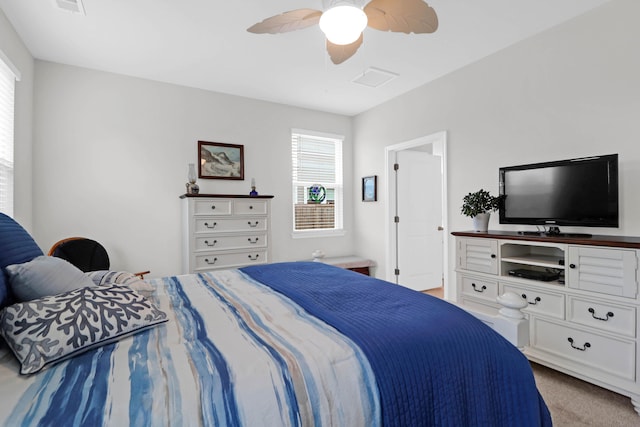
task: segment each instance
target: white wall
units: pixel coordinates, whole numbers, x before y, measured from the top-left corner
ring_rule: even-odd
[[[379,182],[378,203],[360,203],[360,177],[372,175],[384,176],[384,147],[441,131],[448,130],[449,230],[469,229],[471,221],[458,213],[463,195],[482,187],[497,193],[497,168],[508,165],[614,152],[620,153],[621,197],[621,227],[617,230],[585,230],[598,233],[640,235],[640,198],[633,187],[640,181],[639,131],[635,123],[640,111],[640,96],[638,43],[640,30],[633,19],[640,13],[640,4],[633,0],[614,0],[599,9],[514,46],[351,119],[340,116],[38,61],[33,78],[33,60],[4,16],[0,13],[0,47],[21,69],[23,79],[18,86],[16,145],[16,217],[29,228],[32,222],[36,240],[45,250],[57,239],[71,235],[88,235],[106,242],[116,266],[132,270],[150,268],[156,276],[176,273],[180,268],[180,212],[178,195],[184,192],[187,163],[197,160],[197,139],[245,145],[246,178],[255,177],[261,194],[275,194],[273,229],[275,260],[301,259],[318,247],[333,256],[356,252],[378,262],[377,277],[385,277],[384,262],[385,181]],[[290,239],[289,131],[292,127],[345,134],[346,237],[311,241]],[[247,193],[249,182],[199,181],[203,192]],[[35,93],[33,121],[30,93]],[[33,165],[30,158],[33,122]],[[500,228],[494,215],[490,227]]]
[[[55,241],[68,236],[82,235],[101,241],[107,248],[112,259],[112,267],[134,271],[150,269],[153,276],[172,275],[181,272],[181,212],[179,195],[184,193],[188,162],[197,162],[197,141],[201,140],[244,145],[245,181],[213,180],[198,180],[201,193],[249,194],[251,177],[255,177],[259,194],[274,194],[272,205],[272,237],[274,261],[309,259],[313,250],[319,248],[332,255],[346,255],[353,250],[353,232],[345,236],[320,239],[292,239],[290,129],[299,128],[345,135],[344,152],[345,166],[352,163],[351,118],[264,102],[36,60],[34,134],[34,234],[40,246],[48,249]],[[350,232],[353,224],[353,190],[348,186],[345,193],[345,227]],[[345,168],[345,182],[352,182],[351,170]]]
[[[20,81],[16,83],[15,89],[14,152],[14,192],[16,196],[14,202],[14,217],[27,229],[32,229],[32,125],[34,62],[33,58],[5,16],[4,12],[0,9],[0,49],[21,75]]]
[[[640,178],[640,128],[637,123],[640,112],[640,27],[636,22],[640,12],[640,3],[636,0],[615,0],[610,3],[560,26],[510,47],[487,58],[357,116],[354,121],[354,185],[357,177],[375,174],[384,175],[384,147],[441,131],[448,131],[449,231],[470,229],[470,219],[460,214],[461,200],[465,194],[483,188],[498,194],[498,167],[601,154],[620,153],[620,229],[588,229],[566,228],[567,231],[607,234],[640,235],[640,195],[636,189]],[[356,230],[356,251],[379,262],[377,277],[385,277],[384,261],[384,234],[373,231],[382,229],[387,201],[382,190],[380,203],[355,204]],[[450,276],[453,280],[454,254],[453,240],[450,236]],[[491,229],[517,229],[499,226],[497,215],[492,215]]]

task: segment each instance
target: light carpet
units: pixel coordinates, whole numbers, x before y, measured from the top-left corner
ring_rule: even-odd
[[[554,426],[559,427],[588,426],[611,427],[621,427],[640,426],[640,416],[635,411],[629,398],[583,381],[535,363],[531,363],[538,388],[550,410]]]

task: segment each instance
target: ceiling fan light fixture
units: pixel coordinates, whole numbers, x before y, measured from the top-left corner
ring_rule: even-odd
[[[319,24],[320,28],[330,42],[337,45],[347,45],[355,42],[367,25],[368,19],[366,14],[362,9],[352,5],[337,5],[325,11],[320,18]]]

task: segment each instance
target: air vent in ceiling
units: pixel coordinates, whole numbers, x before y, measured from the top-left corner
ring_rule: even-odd
[[[64,11],[69,12],[76,14],[86,15],[85,12],[84,7],[81,0],[53,0],[55,7],[59,9]]]
[[[376,88],[382,85],[387,83],[397,77],[398,77],[398,74],[383,70],[372,67],[370,67],[363,72],[363,73],[352,80],[355,83],[364,85],[369,87]]]

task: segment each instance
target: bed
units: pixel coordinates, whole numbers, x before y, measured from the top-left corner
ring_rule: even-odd
[[[6,217],[0,217],[0,300],[6,306],[1,316],[15,318],[41,306],[53,311],[61,299],[68,309],[71,294],[88,304],[110,293],[146,306],[138,317],[152,319],[151,324],[123,333],[47,362],[33,373],[21,374],[25,367],[13,348],[18,340],[9,334],[0,345],[0,424],[15,426],[47,425],[188,426],[452,426],[481,425],[504,426],[551,426],[549,411],[538,392],[530,366],[520,351],[470,314],[442,300],[356,273],[315,262],[278,263],[237,269],[119,283],[107,283],[23,302],[12,300],[14,265],[26,265],[43,256],[31,238],[20,226]],[[52,317],[48,311],[41,319]]]

